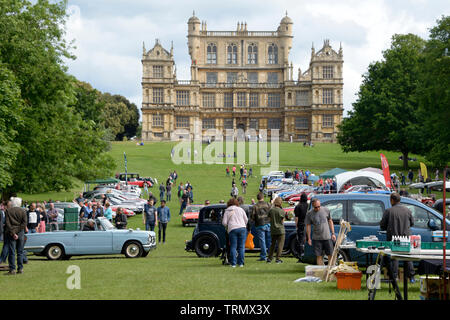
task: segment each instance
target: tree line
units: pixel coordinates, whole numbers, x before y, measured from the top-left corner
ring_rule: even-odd
[[[139,115],[137,107],[123,96],[100,92],[69,74],[63,59],[76,59],[71,53],[72,45],[65,40],[65,22],[67,18],[67,0],[57,2],[45,0],[32,1],[18,0],[14,1],[0,0],[0,189],[4,200],[16,193],[22,192],[31,193],[66,190],[72,188],[74,177],[83,181],[92,178],[111,176],[115,165],[114,161],[108,153],[110,141],[134,136],[138,127]]]
[[[450,57],[448,53],[450,46],[450,16],[442,16],[434,27],[430,29],[428,41],[414,34],[396,34],[392,37],[391,46],[383,52],[383,59],[370,64],[358,92],[356,102],[352,103],[353,108],[343,120],[339,128],[338,140],[344,152],[379,150],[399,151],[402,155],[404,169],[408,168],[408,155],[412,153],[424,156],[427,161],[436,167],[444,167],[450,160],[450,132],[449,128],[450,110]]]

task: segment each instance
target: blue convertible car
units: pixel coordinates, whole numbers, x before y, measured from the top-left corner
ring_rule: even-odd
[[[154,231],[143,231],[130,229],[118,230],[104,217],[96,218],[94,231],[57,231],[42,233],[27,234],[27,239],[24,249],[37,255],[44,255],[50,260],[69,259],[71,256],[82,255],[124,254],[127,258],[135,258],[147,256],[150,250],[156,248],[156,239]]]

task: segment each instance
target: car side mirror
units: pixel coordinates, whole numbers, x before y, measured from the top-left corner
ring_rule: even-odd
[[[436,223],[433,219],[430,219],[427,224],[427,225],[429,228],[430,229],[433,231],[437,230],[439,229]]]

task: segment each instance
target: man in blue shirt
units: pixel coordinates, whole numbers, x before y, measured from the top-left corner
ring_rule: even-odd
[[[154,231],[155,225],[156,224],[157,226],[157,209],[155,208],[153,199],[149,199],[147,203],[144,206],[143,222],[147,231]]]
[[[157,218],[159,223],[158,232],[158,241],[160,244],[161,240],[161,230],[163,234],[163,243],[165,243],[167,225],[170,220],[170,211],[168,207],[166,207],[166,202],[163,198],[163,200],[161,200],[161,205],[157,210]]]

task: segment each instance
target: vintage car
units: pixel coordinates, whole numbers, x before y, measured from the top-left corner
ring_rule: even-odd
[[[95,222],[95,230],[91,231],[55,231],[51,232],[27,234],[27,239],[24,249],[37,255],[45,256],[50,260],[68,259],[72,256],[89,255],[123,254],[128,258],[146,257],[151,250],[156,248],[156,237],[154,231],[145,231],[129,229],[118,230],[105,217],[98,217]]]
[[[227,206],[223,204],[217,204],[204,207],[200,210],[198,222],[193,232],[192,239],[187,241],[186,242],[185,251],[194,251],[198,257],[210,257],[217,256],[223,251],[226,246],[226,232],[225,228],[221,223],[224,212]],[[286,254],[292,251],[292,247],[295,246],[296,232],[295,221],[286,221],[284,222],[286,233],[285,242],[284,244],[283,253]],[[252,251],[260,251],[260,246],[257,237],[253,239],[255,247]],[[251,206],[247,205],[243,205],[244,210],[246,211],[247,215],[251,209]],[[251,231],[254,236],[256,234],[254,225],[251,223]]]
[[[155,181],[151,178],[144,178],[140,177],[138,173],[118,173],[117,178],[121,181],[126,181],[130,185],[135,185],[141,187],[139,188],[143,188],[145,184],[149,187],[152,187],[155,183]]]
[[[198,217],[200,209],[205,205],[197,205],[193,204],[187,206],[183,214],[182,215],[182,225],[185,226],[196,225],[198,221]]]

